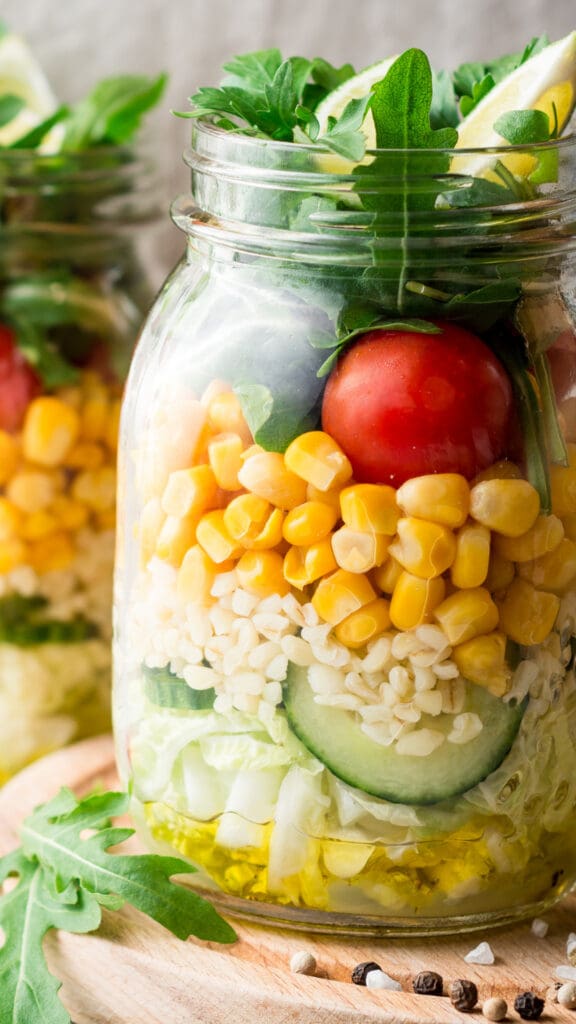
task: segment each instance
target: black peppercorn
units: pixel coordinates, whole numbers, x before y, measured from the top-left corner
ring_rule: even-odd
[[[514,1008],[521,1018],[525,1020],[538,1020],[542,1013],[544,1008],[544,1000],[535,995],[533,992],[524,992],[516,997],[514,1004]]]
[[[376,970],[380,971],[381,969],[380,965],[374,962],[362,962],[353,969],[351,977],[353,984],[366,986],[366,976],[372,971]]]
[[[450,999],[455,1008],[460,1011],[467,1012],[472,1010],[478,1002],[478,991],[476,986],[472,981],[465,979],[458,979],[451,984]]]
[[[439,974],[429,971],[425,971],[418,974],[413,981],[413,989],[416,994],[429,995],[441,996],[443,993],[443,979]]]

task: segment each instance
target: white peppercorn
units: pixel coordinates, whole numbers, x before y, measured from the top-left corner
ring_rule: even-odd
[[[482,1010],[483,1015],[490,1021],[502,1021],[506,1016],[508,1009],[506,1001],[499,997],[490,997],[483,1003]]]
[[[317,962],[314,956],[310,953],[306,951],[298,951],[291,956],[290,963],[290,969],[293,973],[297,973],[307,975],[314,975],[316,971]]]
[[[557,1002],[561,1005],[569,1009],[576,1009],[576,984],[573,982],[567,982],[560,987],[557,992]]]

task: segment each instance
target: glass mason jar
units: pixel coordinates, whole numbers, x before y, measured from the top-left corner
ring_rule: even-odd
[[[356,170],[315,148],[235,136],[199,122],[187,158],[193,174],[193,197],[176,201],[172,216],[188,237],[188,252],[162,291],[144,330],[129,378],[121,428],[121,511],[116,584],[115,725],[121,774],[134,796],[136,816],[151,848],[176,850],[199,868],[195,881],[227,910],[296,926],[378,933],[441,932],[507,921],[540,911],[568,890],[576,877],[576,703],[572,638],[576,621],[576,523],[575,198],[576,139],[489,151],[378,151]]]
[[[107,730],[110,721],[111,593],[114,542],[117,432],[121,392],[136,333],[153,296],[139,257],[137,237],[156,212],[150,191],[151,175],[145,159],[130,149],[111,148],[86,153],[51,156],[11,149],[0,154],[0,621],[0,783],[31,760],[76,738]]]

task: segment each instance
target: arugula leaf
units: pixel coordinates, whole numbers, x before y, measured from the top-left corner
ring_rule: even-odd
[[[290,393],[286,394],[279,392],[273,393],[266,385],[245,383],[235,385],[234,390],[240,400],[243,413],[247,421],[256,443],[268,451],[284,452],[292,440],[299,434],[317,428],[319,416],[314,410],[303,409],[301,402]]]
[[[120,145],[130,141],[140,126],[142,116],[158,102],[163,93],[168,77],[162,74],[155,78],[139,75],[121,75],[105,79],[97,84],[87,97],[73,108],[68,119],[62,147],[63,151],[76,151],[105,144]]]
[[[24,317],[12,316],[7,312],[6,318],[14,329],[15,333],[17,346],[31,366],[36,370],[44,385],[49,390],[75,383],[78,379],[79,371],[63,357],[56,344],[48,339],[42,329]]]
[[[57,997],[61,984],[48,970],[42,947],[43,938],[50,929],[57,928],[75,933],[87,933],[97,928],[101,918],[100,908],[92,895],[74,886],[64,893],[54,896],[51,884],[42,867],[27,858],[22,850],[18,849],[0,860],[0,884],[8,877],[18,876],[17,885],[2,896],[0,902],[0,922],[4,932],[4,944],[0,949],[0,1019],[8,1024],[69,1024],[70,1018]]]
[[[195,872],[191,864],[171,856],[111,854],[107,850],[134,835],[134,829],[102,826],[102,821],[127,812],[130,798],[124,793],[108,793],[92,795],[79,802],[70,791],[62,790],[54,800],[38,808],[24,821],[20,831],[23,852],[29,858],[34,858],[53,874],[61,891],[75,883],[98,898],[113,896],[129,903],[184,940],[192,934],[203,939],[224,942],[234,941],[235,933],[207,902],[191,889],[175,885],[169,880],[172,875]],[[95,829],[94,834],[81,838],[87,829]]]
[[[491,74],[486,74],[478,81],[473,82],[470,95],[465,95],[461,97],[460,104],[460,110],[463,117],[466,117],[474,108],[491,90],[495,84],[495,80]]]
[[[169,880],[173,875],[194,872],[193,866],[177,858],[148,854],[138,855],[110,854],[108,849],[130,837],[135,830],[111,826],[110,819],[127,811],[130,799],[126,793],[112,792],[92,795],[80,801],[65,788],[52,800],[36,809],[23,823],[20,830],[21,847],[0,859],[0,884],[9,878],[17,879],[16,884],[0,896],[0,924],[5,938],[0,950],[0,1019],[11,1024],[70,1024],[70,1018],[56,996],[61,984],[48,970],[41,945],[44,937],[52,928],[80,934],[95,930],[101,922],[101,907],[116,911],[127,901],[184,940],[190,935],[224,944],[236,940],[233,930],[207,902],[190,890]]]
[[[0,97],[0,127],[3,127],[11,122],[18,115],[25,105],[24,101],[21,97],[11,94],[5,94]]]
[[[513,71],[542,50],[550,43],[546,34],[531,40],[522,51],[512,54],[508,54],[487,62],[468,62],[461,65],[453,72],[453,82],[456,95],[461,98],[460,105],[462,115],[466,116],[491,89]]]
[[[271,84],[278,69],[283,61],[279,49],[274,48],[266,50],[257,51],[234,57],[222,66],[230,73],[222,80],[222,85],[229,85],[249,89],[249,91],[263,95],[267,86]]]
[[[543,111],[537,110],[516,110],[502,114],[494,123],[494,129],[507,141],[514,145],[527,145],[549,141],[551,133],[549,116]]]

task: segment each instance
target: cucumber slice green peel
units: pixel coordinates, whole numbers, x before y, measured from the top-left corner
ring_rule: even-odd
[[[168,666],[161,668],[153,668],[143,665],[142,668],[145,694],[149,701],[158,706],[176,709],[201,710],[207,710],[213,707],[216,694],[214,688],[199,690],[192,689],[185,681],[170,670]]]
[[[385,747],[369,739],[352,713],[342,709],[317,704],[308,681],[307,670],[290,664],[283,692],[287,718],[292,729],[301,741],[332,773],[343,781],[370,794],[392,802],[413,805],[430,805],[458,796],[481,782],[502,763],[516,738],[528,701],[512,706],[495,697],[482,687],[468,683],[464,711],[477,713],[484,725],[479,735],[465,744],[457,745],[446,741],[432,753],[422,757],[396,754],[394,746]],[[443,714],[435,717],[423,715],[420,724],[447,734],[451,731],[453,716]]]

